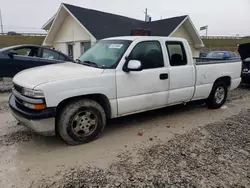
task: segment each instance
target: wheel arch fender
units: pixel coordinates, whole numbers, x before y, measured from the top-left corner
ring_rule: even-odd
[[[221,82],[227,83],[226,84],[228,87],[229,89],[231,85],[231,77],[229,76],[222,76],[218,78],[214,81],[212,88],[211,86],[211,89],[209,95],[210,97],[210,93],[211,94],[214,87],[216,83]]]
[[[63,100],[57,105],[56,109],[57,115],[60,113],[61,109],[69,103],[76,100],[84,99],[88,99],[93,100],[97,102],[101,105],[105,112],[107,118],[111,118],[111,106],[108,97],[106,95],[99,93],[95,93],[97,94],[90,94],[75,96],[67,98]]]
[[[220,82],[225,82],[228,87],[232,86],[231,85],[231,77],[229,76],[223,76],[218,78],[217,78],[214,83],[214,84]]]

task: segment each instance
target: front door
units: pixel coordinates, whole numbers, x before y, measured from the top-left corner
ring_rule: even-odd
[[[73,44],[71,43],[69,43],[67,44],[68,48],[68,56],[72,57],[70,58],[74,58]]]
[[[167,105],[168,93],[169,81],[166,75],[168,75],[168,68],[164,64],[162,49],[161,44],[157,41],[145,41],[143,42],[139,42],[133,49],[131,53],[128,58],[131,60],[139,60],[142,64],[143,71],[131,71],[127,73],[121,70],[117,69],[116,75],[117,83],[117,91],[118,113],[119,116],[131,113],[138,112],[161,107]],[[161,76],[163,74],[166,76]]]

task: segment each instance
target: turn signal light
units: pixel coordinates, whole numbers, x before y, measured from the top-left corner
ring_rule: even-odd
[[[46,105],[44,104],[35,104],[34,107],[35,110],[42,110],[46,108]]]

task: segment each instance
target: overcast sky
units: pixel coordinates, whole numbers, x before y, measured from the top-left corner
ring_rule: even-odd
[[[200,26],[209,25],[209,35],[232,35],[236,36],[237,34],[244,35],[250,35],[250,0],[64,0],[63,2],[70,4],[117,14],[138,19],[144,19],[144,12],[145,8],[148,8],[148,13],[152,18],[154,20],[188,14],[198,29]],[[39,32],[42,30],[39,30],[42,26],[50,17],[56,13],[62,1],[60,0],[0,0],[0,8],[2,12],[4,30],[25,31],[35,31]],[[205,31],[200,31],[201,35],[205,35]]]

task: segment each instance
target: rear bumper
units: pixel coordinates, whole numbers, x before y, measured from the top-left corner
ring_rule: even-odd
[[[55,108],[49,108],[38,112],[30,111],[22,109],[16,104],[15,97],[16,96],[12,95],[11,96],[9,100],[9,105],[11,109],[11,111],[13,115],[21,124],[37,133],[41,135],[50,136],[56,135],[55,134],[55,115],[56,113]]]

